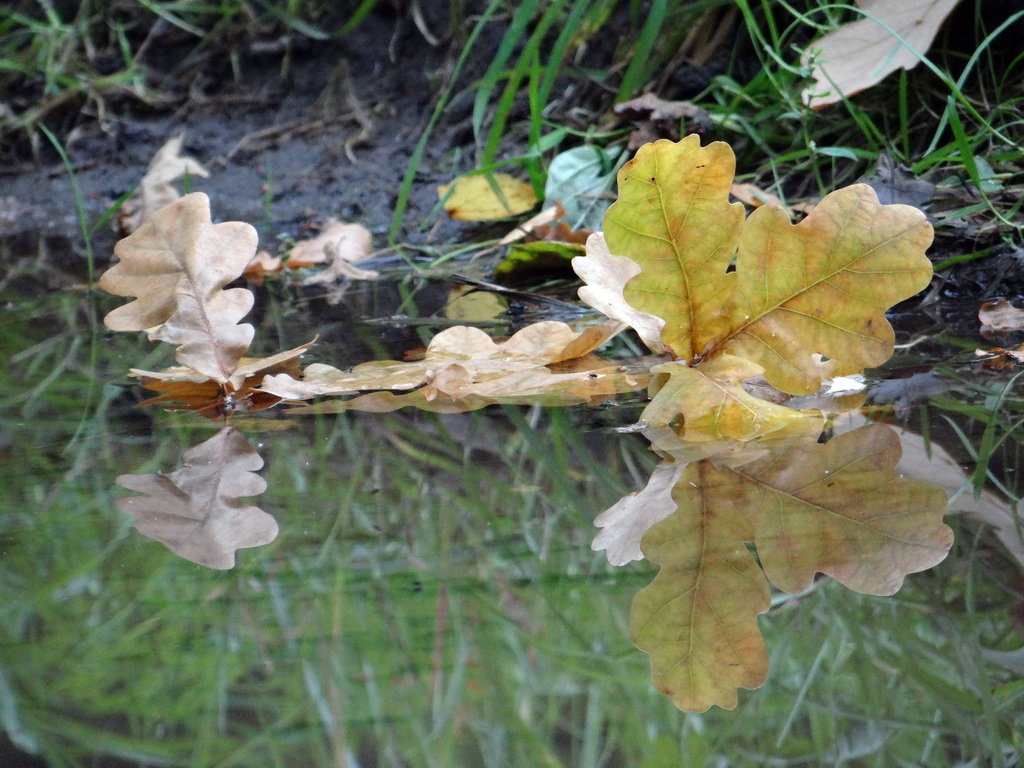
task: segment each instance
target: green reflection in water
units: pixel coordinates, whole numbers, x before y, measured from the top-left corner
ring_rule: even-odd
[[[240,553],[237,569],[216,572],[184,561],[135,533],[115,505],[115,475],[172,470],[183,452],[212,433],[191,419],[155,414],[152,428],[121,389],[100,386],[93,410],[83,413],[81,397],[92,377],[118,382],[126,360],[141,365],[146,345],[118,337],[90,350],[80,296],[57,294],[44,304],[17,303],[3,326],[5,407],[0,415],[4,454],[0,516],[0,721],[10,741],[56,765],[158,764],[179,766],[494,765],[638,766],[687,765],[831,765],[954,764],[974,758],[985,764],[1013,764],[1024,691],[1013,615],[1020,598],[1013,565],[987,535],[958,519],[959,542],[944,566],[913,576],[895,598],[865,598],[824,579],[799,596],[776,595],[761,623],[771,656],[771,677],[736,710],[684,716],[650,686],[645,657],[628,642],[629,600],[654,574],[646,562],[615,569],[589,547],[593,514],[642,485],[654,462],[640,438],[589,431],[592,413],[513,410],[440,417],[418,414],[309,419],[290,432],[247,435],[264,457],[269,490],[258,501],[282,526],[273,544]],[[935,418],[973,404],[964,387],[952,389]]]

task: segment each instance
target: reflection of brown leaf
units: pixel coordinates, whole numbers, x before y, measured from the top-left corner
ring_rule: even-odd
[[[983,303],[978,314],[979,320],[982,324],[982,331],[1014,331],[1024,328],[1024,311],[1015,307],[1007,301],[1002,299],[996,301]]]
[[[146,495],[121,497],[117,501],[119,509],[135,518],[135,527],[144,535],[162,543],[181,557],[207,567],[225,569],[234,567],[236,549],[261,545],[272,541],[278,533],[278,526],[273,517],[257,507],[241,503],[241,497],[258,495],[266,489],[266,482],[254,472],[263,466],[263,461],[237,430],[225,427],[212,438],[186,452],[182,459],[182,467],[169,474],[120,475],[116,481],[117,485]]]
[[[755,617],[769,608],[768,580],[784,591],[796,593],[808,588],[817,573],[825,573],[858,592],[885,596],[898,590],[906,575],[928,568],[943,560],[952,542],[952,531],[942,523],[946,494],[935,486],[904,479],[894,471],[901,452],[897,434],[886,427],[870,426],[820,444],[810,440],[737,466],[720,465],[712,458],[687,464],[671,496],[679,509],[649,530],[642,542],[643,553],[662,567],[655,581],[635,597],[630,624],[635,643],[651,655],[652,674],[658,687],[683,710],[702,711],[713,705],[734,708],[737,687],[754,688],[763,683],[768,660]],[[756,545],[757,561],[747,547],[747,541]]]
[[[980,358],[983,365],[994,370],[1001,370],[1005,368],[1014,366],[1024,361],[1024,345],[1016,349],[1010,350],[999,347],[995,347],[987,350],[975,349],[975,355]]]
[[[138,298],[109,312],[103,322],[114,331],[150,331],[149,337],[176,345],[178,362],[222,384],[239,385],[242,379],[234,371],[253,338],[253,326],[239,323],[252,307],[253,293],[239,288],[224,290],[225,286],[242,274],[255,252],[257,236],[253,226],[238,222],[212,224],[207,195],[195,192],[162,208],[135,232],[115,245],[115,255],[121,260],[100,278],[99,287],[113,295]]]
[[[123,203],[118,214],[118,220],[122,233],[129,234],[135,231],[144,221],[161,208],[179,198],[179,194],[171,183],[187,175],[204,177],[208,177],[209,173],[202,165],[192,158],[181,154],[182,134],[167,141],[157,152],[139,186]]]
[[[537,402],[554,405],[585,402],[593,398],[642,387],[642,380],[602,361],[585,357],[623,327],[615,322],[576,332],[563,323],[549,321],[529,325],[504,342],[496,343],[482,330],[457,325],[433,337],[422,360],[409,362],[377,361],[362,364],[347,372],[319,363],[306,368],[300,381],[288,376],[268,376],[260,389],[288,400],[303,400],[323,395],[349,395],[369,390],[417,390],[404,396],[382,393],[364,396],[338,406],[327,406],[322,410],[351,408],[389,410],[407,405],[449,412],[468,410],[499,402]]]

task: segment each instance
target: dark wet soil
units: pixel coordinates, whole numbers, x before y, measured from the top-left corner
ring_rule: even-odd
[[[205,52],[195,64],[194,41],[169,40],[153,44],[147,60],[159,103],[147,105],[134,98],[108,98],[103,116],[87,104],[81,115],[58,115],[74,177],[45,142],[32,150],[26,141],[13,156],[14,139],[0,150],[0,265],[5,272],[20,255],[37,263],[35,288],[83,282],[87,274],[80,212],[74,189],[77,184],[87,226],[94,226],[122,196],[138,184],[155,152],[172,136],[185,134],[184,152],[206,165],[211,177],[190,179],[191,189],[208,193],[215,220],[243,220],[260,228],[262,246],[274,252],[280,238],[302,239],[331,217],[361,223],[373,232],[375,248],[386,246],[405,173],[463,46],[466,30],[452,29],[444,9],[424,3],[425,25],[441,40],[431,43],[406,12],[382,4],[346,38],[295,43],[287,57],[264,41],[247,41],[244,47]],[[463,243],[477,227],[438,216],[436,187],[476,165],[471,120],[473,92],[465,88],[481,75],[505,27],[499,22],[487,26],[458,81],[454,97],[431,134],[413,182],[406,212],[395,235],[401,242]],[[948,269],[932,296],[932,316],[958,334],[975,332],[974,313],[979,300],[1024,298],[1024,251],[1005,241],[981,259]],[[931,256],[936,262],[981,248],[970,232],[939,231]],[[675,98],[690,96],[714,72],[715,62],[703,68],[684,66],[678,71],[701,82],[683,86],[668,77],[661,94]],[[111,223],[97,227],[91,239],[98,272],[106,267],[118,234]],[[576,104],[588,106],[590,116],[610,115],[610,94],[589,90],[577,84]],[[600,67],[612,52],[593,50],[588,65]],[[519,151],[514,130],[506,143],[508,153]],[[564,119],[574,104],[560,104]]]
[[[125,193],[137,185],[155,151],[173,136],[185,133],[184,151],[208,167],[210,179],[192,179],[192,189],[208,193],[215,220],[244,220],[260,226],[263,245],[280,236],[303,238],[306,229],[332,217],[362,223],[374,232],[380,246],[390,225],[402,179],[453,64],[454,43],[431,45],[406,17],[383,11],[372,14],[356,31],[343,39],[307,43],[285,60],[279,55],[242,55],[235,78],[225,61],[211,61],[193,75],[188,94],[160,107],[145,109],[136,100],[115,104],[104,120],[86,120],[70,134],[67,149],[89,222],[95,222]],[[9,164],[0,169],[0,235],[10,237],[27,231],[82,240],[71,179],[56,154],[43,146],[34,159],[26,148],[20,158],[5,158]],[[471,165],[467,118],[470,100],[457,100],[447,110],[427,148],[416,177],[400,237],[423,240],[422,227],[436,223],[437,186]],[[101,263],[118,235],[104,226],[93,240]],[[478,77],[485,63],[467,72],[468,77]]]

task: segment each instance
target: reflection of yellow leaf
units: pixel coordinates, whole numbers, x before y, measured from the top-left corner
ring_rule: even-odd
[[[478,323],[492,321],[504,315],[508,310],[508,300],[502,296],[490,291],[485,291],[471,285],[456,285],[450,291],[444,309],[444,317],[459,322],[474,322]]]
[[[649,530],[641,544],[647,557],[662,566],[657,578],[634,598],[631,626],[635,643],[650,654],[655,684],[682,709],[702,711],[713,705],[731,708],[736,704],[736,687],[759,687],[767,672],[767,658],[755,617],[769,608],[768,580],[784,591],[799,592],[809,587],[816,573],[825,573],[858,592],[885,596],[897,591],[906,575],[928,568],[943,560],[952,542],[952,531],[941,522],[947,504],[941,488],[903,478],[894,471],[900,456],[899,437],[888,427],[869,426],[820,445],[811,440],[736,466],[720,465],[710,458],[687,465],[672,494],[679,510]],[[754,542],[763,573],[745,543]]]
[[[438,193],[446,210],[453,219],[470,221],[501,219],[522,213],[534,207],[537,201],[532,186],[504,173],[465,175],[448,184],[438,188]]]
[[[854,94],[875,84],[897,69],[911,69],[917,65],[930,46],[940,26],[959,0],[857,0],[864,17],[844,25],[808,45],[802,60],[804,65],[814,64],[812,74],[816,82],[803,91],[803,101],[815,109],[840,101],[842,96]]]

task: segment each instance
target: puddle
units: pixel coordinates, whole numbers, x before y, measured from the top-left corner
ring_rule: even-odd
[[[647,657],[630,642],[630,600],[655,577],[657,567],[645,560],[613,568],[605,552],[591,550],[597,514],[646,486],[658,461],[643,436],[629,431],[644,405],[636,396],[572,409],[502,406],[449,415],[413,411],[287,416],[282,407],[239,417],[229,427],[191,415],[134,406],[148,395],[124,377],[127,367],[158,369],[173,359],[137,334],[111,334],[96,320],[119,302],[73,288],[81,275],[56,266],[50,283],[25,266],[50,259],[9,241],[3,245],[4,366],[0,447],[4,460],[0,568],[3,639],[0,643],[0,765],[88,765],[640,765],[685,743],[728,764],[754,754],[809,765],[854,754],[914,760],[941,750],[943,766],[972,753],[955,746],[975,701],[960,682],[980,669],[995,703],[985,716],[997,742],[1019,721],[1019,646],[1024,548],[1012,499],[1020,497],[1021,401],[1014,368],[986,367],[974,354],[982,339],[952,335],[948,308],[897,313],[898,352],[884,368],[869,372],[862,405],[839,418],[823,446],[815,440],[740,457],[708,448],[685,470],[720,490],[719,519],[730,525],[779,513],[782,493],[827,505],[829,498],[891,504],[912,486],[916,515],[890,536],[936,543],[940,499],[952,496],[957,544],[945,562],[912,576],[892,599],[857,595],[830,578],[788,574],[785,526],[764,534],[781,545],[758,550],[764,568],[788,593],[763,588],[760,626],[772,665],[767,683],[755,692],[740,691],[740,709],[683,715],[651,683]],[[309,358],[344,367],[375,359],[399,359],[451,325],[474,325],[500,337],[536,320],[569,318],[571,308],[396,269],[393,279],[352,284],[341,302],[271,280],[260,290],[253,318],[261,354],[319,339]],[[759,570],[739,531],[708,529],[708,550],[733,559],[722,589]],[[885,594],[897,587],[907,563],[867,559],[862,572],[832,574]],[[219,510],[202,527],[160,515],[188,494]],[[829,485],[860,461],[869,485]],[[820,556],[851,541],[826,538]],[[762,479],[755,487],[737,482],[743,472]],[[716,550],[723,536],[739,536],[739,544]],[[614,352],[626,357],[634,347],[621,339]],[[661,558],[674,547],[668,530]],[[717,656],[720,674],[735,673]]]

